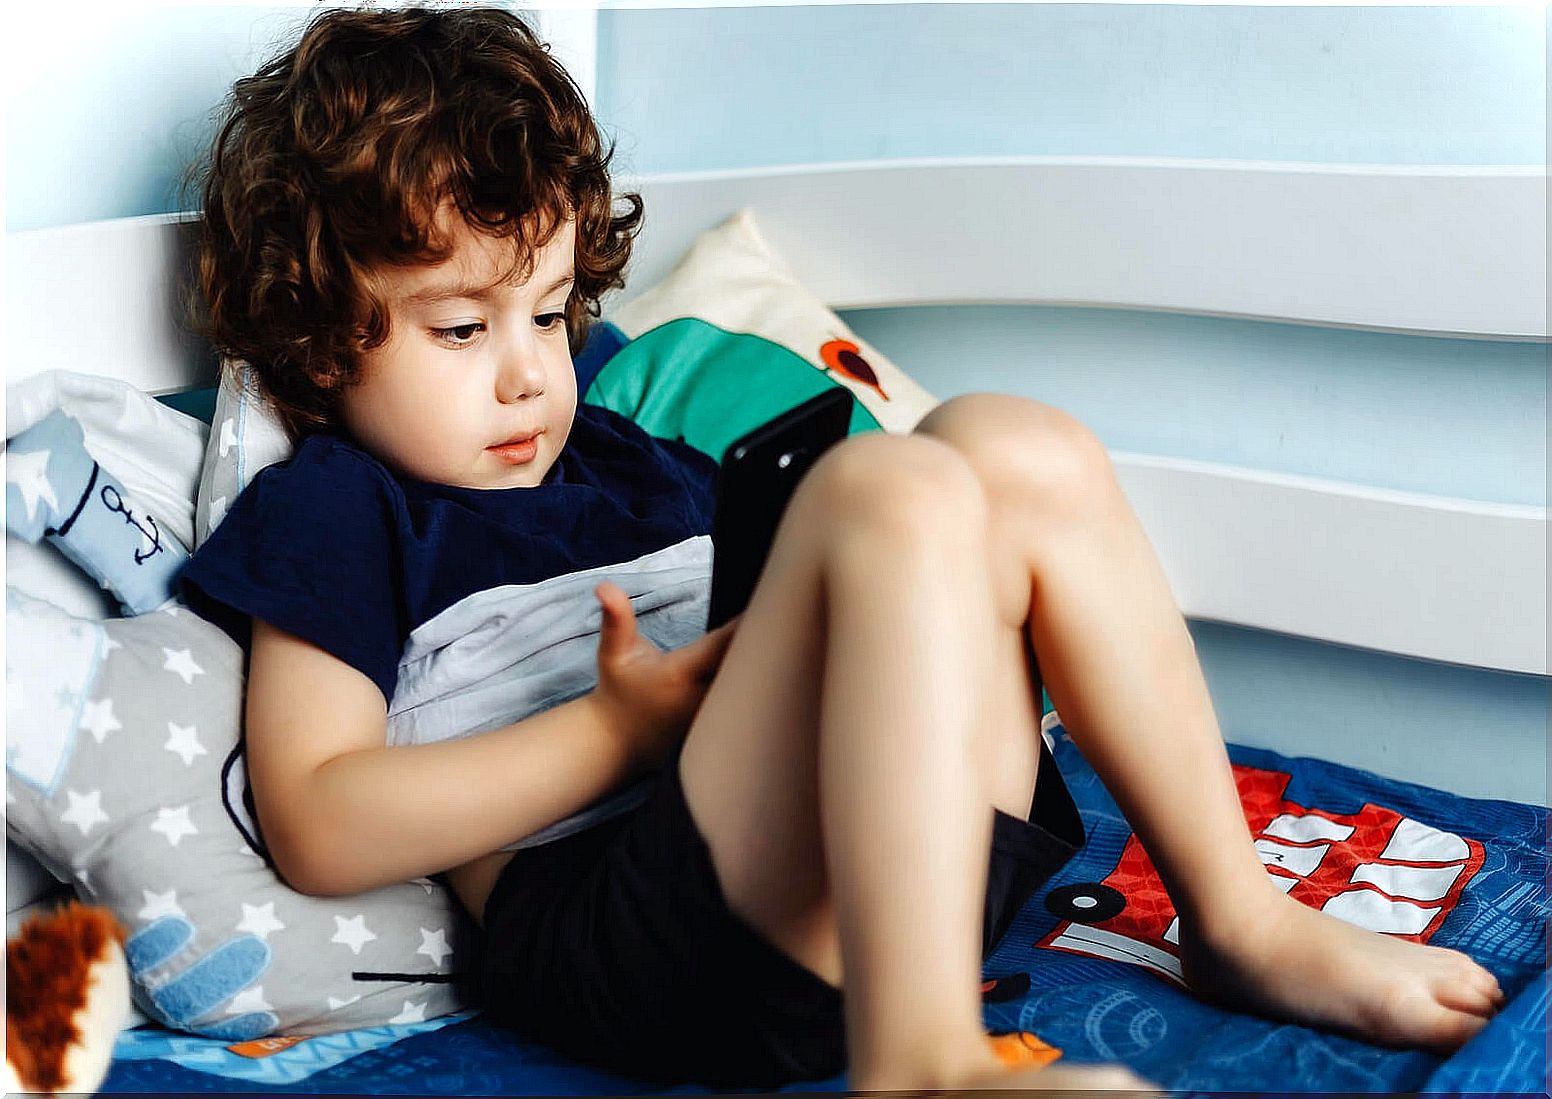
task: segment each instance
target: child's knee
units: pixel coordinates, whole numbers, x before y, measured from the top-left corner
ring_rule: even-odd
[[[852,437],[825,454],[808,475],[813,481],[812,502],[825,511],[821,521],[834,531],[865,532],[877,531],[888,537],[913,541],[947,535],[957,542],[983,536],[988,515],[988,504],[979,478],[961,453],[942,441],[929,437],[871,433]]]
[[[916,431],[941,439],[960,452],[978,476],[995,515],[1016,514],[1054,518],[1082,514],[1119,489],[1107,451],[1092,430],[1070,414],[1047,404],[1012,395],[993,393],[971,393],[949,400],[924,417]]]

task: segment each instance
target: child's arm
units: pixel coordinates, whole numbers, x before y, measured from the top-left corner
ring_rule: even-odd
[[[731,635],[728,627],[666,654],[635,633],[628,600],[618,588],[603,584],[598,595],[606,610],[599,651],[600,683],[595,691],[516,723],[484,734],[431,744],[386,747],[386,703],[368,676],[314,645],[255,620],[247,701],[247,763],[266,843],[281,875],[300,892],[320,894],[353,893],[446,869],[498,849],[584,807],[657,758],[682,736]]]

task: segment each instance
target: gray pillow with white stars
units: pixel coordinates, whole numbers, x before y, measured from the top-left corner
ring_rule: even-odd
[[[239,744],[244,662],[240,649],[223,631],[177,604],[134,618],[99,621],[81,618],[7,587],[7,834],[62,878],[73,882],[82,899],[111,908],[125,928],[135,1003],[146,1015],[170,1027],[236,1042],[271,1035],[306,1035],[427,1019],[462,1008],[455,980],[470,950],[470,924],[446,888],[425,878],[349,897],[309,897],[289,889],[269,867],[253,824]]]

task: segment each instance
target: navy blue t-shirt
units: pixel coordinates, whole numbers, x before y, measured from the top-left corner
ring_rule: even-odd
[[[406,643],[417,629],[492,588],[529,594],[545,581],[600,569],[629,562],[699,540],[693,559],[708,566],[717,463],[683,441],[654,438],[628,419],[600,406],[580,404],[567,442],[540,486],[500,490],[468,489],[401,478],[344,437],[324,434],[307,437],[289,461],[261,470],[188,564],[180,578],[189,604],[247,645],[252,617],[309,641],[365,673],[391,702]],[[681,588],[689,555],[675,559]]]

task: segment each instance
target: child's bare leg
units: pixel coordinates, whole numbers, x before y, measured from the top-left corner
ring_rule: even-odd
[[[795,496],[754,597],[689,733],[679,766],[686,796],[732,908],[792,957],[835,984],[844,980],[852,1084],[859,1089],[945,1087],[994,1078],[1014,1082],[992,1056],[982,1028],[978,991],[980,931],[995,781],[992,770],[1023,772],[1000,784],[1011,811],[1027,813],[1037,756],[1018,622],[998,622],[986,581],[985,505],[975,478],[953,450],[935,441],[872,437],[850,440],[820,462]],[[989,678],[1000,676],[1024,695],[1024,724],[1000,752],[986,722]]]
[[[900,513],[849,526],[830,541],[825,578],[828,616],[818,758],[822,834],[846,977],[849,1048],[859,1088],[919,1082],[903,1072],[916,1050],[936,1045],[983,1057],[978,990],[980,917],[991,828],[990,797],[971,744],[987,694],[984,684],[995,626],[988,587],[983,576],[985,516],[974,479],[962,465],[934,471],[941,491],[944,474],[957,473],[967,483],[957,492],[907,494]],[[928,1001],[939,1005],[924,1016],[917,1014]]]
[[[1301,905],[1272,887],[1250,843],[1218,727],[1189,634],[1146,537],[1122,495],[1103,449],[1087,430],[1054,409],[1004,395],[975,394],[941,405],[917,427],[960,448],[980,476],[991,504],[993,553],[1022,557],[1034,583],[1028,626],[1048,691],[1075,741],[1107,784],[1160,872],[1180,915],[1183,964],[1192,987],[1216,999],[1394,1044],[1453,1049],[1481,1029],[1503,1000],[1495,979],[1463,954],[1362,931]]]

